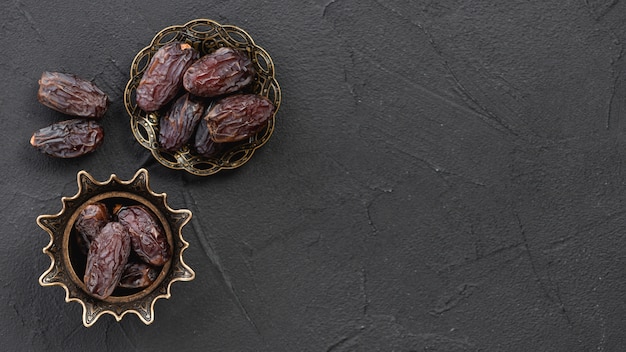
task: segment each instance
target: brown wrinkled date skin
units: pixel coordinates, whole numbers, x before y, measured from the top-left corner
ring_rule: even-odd
[[[64,158],[72,158],[84,155],[93,152],[102,144],[104,135],[103,129],[99,124],[92,120],[78,119],[72,119],[53,124],[36,131],[32,136],[30,140],[30,144],[42,153],[55,157]]]
[[[166,263],[171,257],[171,251],[164,231],[154,215],[146,208],[140,205],[133,205],[120,208],[116,213],[118,221],[126,227],[130,235],[133,251],[145,262],[156,266],[160,266]]]
[[[257,133],[264,128],[275,111],[275,107],[269,99],[255,94],[236,94],[223,98],[217,102],[204,117],[209,129],[211,139],[217,143],[234,142],[243,140]]]
[[[123,273],[120,279],[118,286],[124,288],[131,289],[144,288],[152,284],[158,275],[158,269],[146,263],[140,262],[133,262],[129,261],[126,265]]]
[[[223,144],[217,143],[211,139],[207,123],[204,119],[198,124],[197,130],[195,134],[194,144],[194,148],[199,155],[206,157],[213,157],[223,150]]]
[[[183,84],[185,89],[189,92],[195,95],[205,97],[214,97],[235,92],[243,88],[252,82],[255,74],[254,68],[250,59],[242,53],[231,48],[222,47],[210,54],[205,55],[191,65],[185,73],[183,77]]]
[[[199,56],[198,51],[191,47],[188,43],[173,42],[165,45],[156,52],[150,61],[145,72],[142,77],[136,91],[136,103],[142,110],[150,112],[158,110],[175,97],[177,93],[182,87],[182,83],[183,75],[189,67]]]
[[[176,100],[165,115],[160,118],[159,141],[162,148],[171,151],[175,151],[182,147],[191,138],[198,123],[202,118],[205,107],[203,102],[187,93]]]
[[[109,103],[108,96],[93,83],[71,74],[45,71],[42,75],[39,81],[38,100],[44,105],[58,111],[69,115],[90,118],[98,119],[102,117],[106,111]]]
[[[106,206],[101,203],[98,202],[88,205],[80,212],[74,224],[75,229],[81,235],[78,237],[79,245],[83,251],[87,254],[91,241],[98,235],[100,231],[109,221],[109,215]]]
[[[131,241],[127,230],[122,224],[115,222],[108,222],[101,230],[91,243],[87,257],[87,263],[84,278],[84,282],[88,291],[95,297],[101,299],[105,299],[111,295],[117,286],[129,257],[131,249]]]

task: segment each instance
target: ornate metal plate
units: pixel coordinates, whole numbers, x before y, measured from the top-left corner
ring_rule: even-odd
[[[172,169],[181,169],[198,176],[212,175],[223,169],[233,169],[241,166],[248,161],[256,150],[268,141],[274,130],[276,113],[281,103],[281,90],[276,80],[273,61],[267,52],[255,43],[251,37],[242,29],[235,26],[223,25],[209,19],[197,19],[180,26],[171,26],[160,31],[153,39],[150,45],[141,50],[135,57],[131,65],[130,78],[124,91],[124,103],[130,118],[131,129],[137,141],[144,147],[151,151],[152,155],[163,165]],[[248,55],[257,71],[256,77],[248,91],[267,97],[275,104],[276,110],[265,129],[249,139],[232,145],[213,158],[206,158],[197,154],[187,145],[173,153],[161,149],[158,144],[159,122],[162,111],[148,113],[140,109],[135,102],[135,92],[141,78],[151,58],[159,48],[173,41],[187,42],[203,55],[225,46],[236,48]]]

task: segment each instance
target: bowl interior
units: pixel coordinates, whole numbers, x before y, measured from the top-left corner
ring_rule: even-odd
[[[159,207],[140,195],[129,192],[117,191],[97,194],[79,206],[74,210],[67,223],[64,231],[63,240],[63,251],[66,263],[70,263],[69,272],[70,279],[86,293],[91,296],[83,281],[87,259],[84,244],[81,240],[81,236],[76,230],[74,224],[78,216],[83,209],[90,204],[97,202],[105,204],[108,210],[109,214],[113,214],[113,209],[117,206],[143,205],[153,213],[160,223],[166,235],[169,246],[173,249],[175,244],[172,235],[171,227],[163,213]],[[157,268],[159,273],[156,279],[148,287],[141,289],[134,289],[116,288],[112,295],[104,300],[111,303],[128,302],[138,299],[148,294],[161,284],[170,268],[172,260],[168,260],[162,267]]]

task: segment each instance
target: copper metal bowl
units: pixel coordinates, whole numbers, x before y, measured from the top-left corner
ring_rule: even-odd
[[[148,172],[144,169],[139,169],[131,180],[127,181],[120,180],[114,173],[106,182],[98,182],[85,171],[80,171],[77,176],[78,191],[74,196],[60,198],[63,206],[60,212],[54,215],[40,215],[37,219],[37,224],[50,235],[50,242],[42,251],[51,258],[51,266],[39,277],[39,283],[43,286],[61,286],[66,290],[65,302],[76,301],[83,306],[83,324],[88,327],[95,323],[98,318],[104,314],[112,314],[118,322],[128,313],[134,313],[146,324],[152,323],[154,318],[154,303],[160,298],[170,298],[170,286],[176,281],[189,281],[194,279],[196,273],[183,262],[183,251],[190,245],[182,238],[182,228],[190,219],[192,215],[188,209],[174,210],[167,205],[165,193],[157,194],[150,189],[148,182]],[[117,290],[110,296],[103,300],[95,298],[88,292],[82,279],[85,269],[86,256],[77,249],[76,239],[78,235],[74,229],[74,223],[81,210],[89,204],[96,201],[112,206],[116,204],[128,205],[139,204],[146,206],[157,217],[163,228],[172,251],[172,258],[162,266],[157,277],[151,285],[143,289],[127,290]]]
[[[268,141],[274,130],[276,113],[281,105],[281,91],[275,76],[274,63],[268,53],[254,42],[251,36],[242,29],[231,25],[222,25],[210,19],[197,19],[180,26],[170,26],[158,32],[149,45],[143,49],[135,56],[130,69],[130,78],[124,91],[124,104],[130,117],[130,126],[136,140],[144,147],[149,150],[158,162],[171,169],[181,169],[198,176],[212,175],[224,169],[233,169],[241,166],[251,158],[255,151]],[[198,155],[187,145],[172,153],[159,147],[158,139],[159,131],[159,117],[165,112],[159,111],[149,113],[142,110],[136,105],[135,96],[136,89],[150,60],[159,48],[173,41],[187,42],[203,55],[210,53],[221,47],[232,47],[246,54],[251,60],[257,72],[256,77],[246,92],[253,93],[266,97],[275,104],[276,109],[267,126],[253,137],[231,145],[214,157],[208,158]]]

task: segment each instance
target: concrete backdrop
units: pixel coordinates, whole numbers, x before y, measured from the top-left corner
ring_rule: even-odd
[[[621,351],[626,343],[626,214],[625,207],[626,87],[626,2],[617,0],[535,1],[356,1],[352,0],[260,1],[97,2],[6,0],[0,16],[0,109],[1,221],[0,342],[11,351],[450,351]],[[132,137],[122,97],[131,61],[160,29],[203,17],[244,28],[273,57],[283,97],[273,137],[244,167],[203,178],[161,167]],[[132,315],[118,322],[106,314],[91,329],[82,327],[80,304],[65,302],[61,287],[40,287],[37,280],[51,262],[41,251],[49,237],[35,222],[37,215],[58,213],[61,197],[76,194],[76,172],[84,169],[101,181],[113,173],[128,180],[140,166],[149,169],[153,190],[167,193],[170,206],[190,209],[195,215],[182,234],[191,244],[184,257],[196,273],[195,281],[172,285],[173,298],[156,302],[155,322],[147,327]],[[106,142],[94,154],[74,160],[55,160],[38,153],[27,143],[33,131],[63,118],[36,101],[37,81],[43,70],[71,72],[93,81],[110,95],[112,104],[103,121]]]

